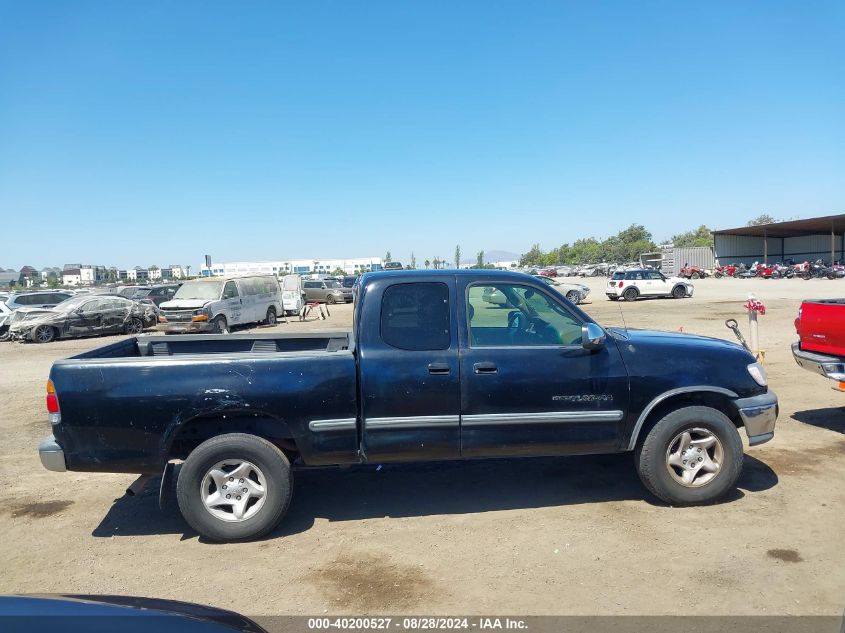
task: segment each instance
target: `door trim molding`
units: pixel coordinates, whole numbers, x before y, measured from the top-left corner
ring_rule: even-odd
[[[442,427],[447,427],[458,426],[461,418],[457,415],[439,415],[435,416],[384,417],[372,418],[365,418],[365,429],[398,428]]]
[[[467,415],[461,416],[462,426],[467,427],[520,424],[538,424],[584,422],[617,422],[623,419],[624,412],[619,410],[611,411],[564,411],[537,413],[515,413]]]

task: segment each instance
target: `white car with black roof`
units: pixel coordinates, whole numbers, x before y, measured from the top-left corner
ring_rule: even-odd
[[[679,277],[667,277],[658,270],[641,268],[614,272],[609,280],[605,292],[610,300],[617,300],[634,301],[640,298],[653,297],[670,297],[678,299],[693,296],[694,285],[687,280]]]

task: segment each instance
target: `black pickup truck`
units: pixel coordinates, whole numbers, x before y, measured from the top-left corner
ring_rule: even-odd
[[[600,327],[583,311],[527,274],[491,271],[412,271],[369,273],[361,280],[352,331],[291,335],[270,334],[131,337],[53,364],[47,388],[47,404],[53,434],[38,447],[43,465],[50,470],[95,471],[172,475],[173,464],[183,461],[176,484],[178,504],[186,521],[204,536],[225,542],[255,538],[270,531],[284,516],[292,493],[292,466],[524,456],[541,456],[634,451],[640,477],[652,494],[673,505],[710,503],[732,488],[740,472],[744,452],[738,428],[743,427],[752,446],[772,439],[778,408],[761,366],[742,348],[726,341],[684,334]]]

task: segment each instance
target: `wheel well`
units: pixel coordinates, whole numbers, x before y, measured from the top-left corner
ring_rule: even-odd
[[[718,392],[699,391],[701,392],[680,393],[670,397],[661,402],[650,411],[638,433],[635,448],[641,446],[649,432],[664,416],[673,411],[687,406],[705,406],[718,410],[726,415],[738,429],[743,426],[743,422],[730,397]]]
[[[268,416],[244,413],[233,413],[223,416],[219,414],[196,417],[182,424],[175,433],[167,453],[167,459],[185,459],[191,451],[208,439],[228,433],[246,433],[265,439],[281,449],[292,462],[299,454],[294,438],[287,425],[281,420]]]

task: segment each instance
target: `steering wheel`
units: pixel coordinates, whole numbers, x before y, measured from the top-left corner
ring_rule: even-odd
[[[527,326],[526,319],[522,312],[516,310],[512,310],[508,315],[508,328],[512,330],[525,330]]]

